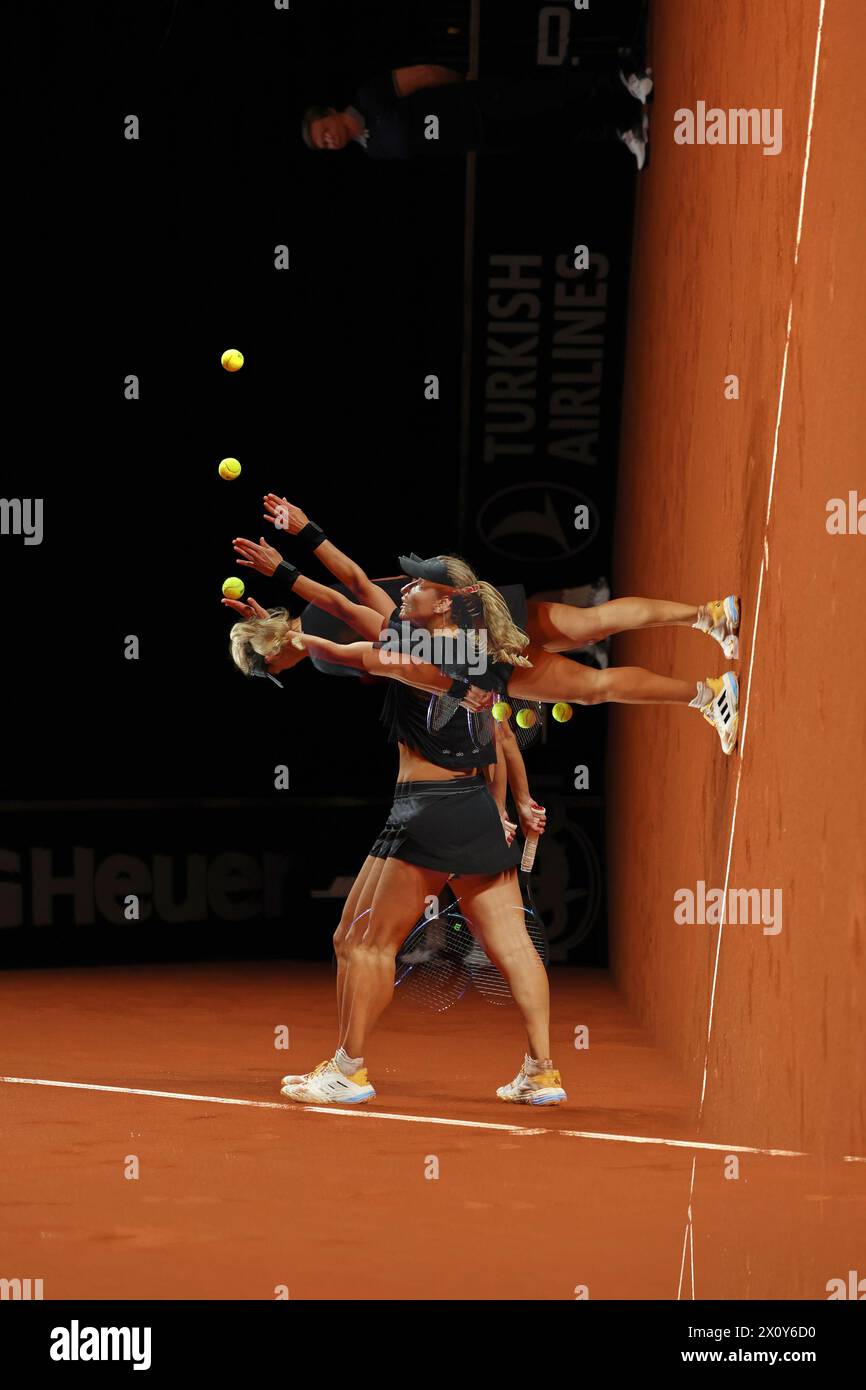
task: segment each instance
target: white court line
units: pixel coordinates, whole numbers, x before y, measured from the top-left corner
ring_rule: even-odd
[[[781,420],[784,400],[793,317],[794,286],[792,282],[774,435],[764,533],[752,632],[751,648],[738,753],[739,762],[727,856],[722,910],[716,943],[698,1121],[702,1118],[707,1085],[710,1043],[714,1016],[715,998],[723,930],[726,920],[728,893],[750,702],[758,626],[762,602],[764,574],[768,572],[768,535],[774,492]],[[820,4],[813,67],[807,135],[802,176],[793,270],[797,269],[803,228],[807,182],[810,159],[818,73],[826,0],[820,0]],[[695,1298],[692,1213],[696,1159],[693,1163],[678,1293],[679,1299],[682,1285],[686,1238],[690,1240],[692,1252],[692,1298]],[[853,1156],[846,1156],[845,1161],[861,1161]]]
[[[699,1123],[702,1116],[708,1073],[709,1050],[714,1014],[714,1006],[723,928],[726,920],[729,882],[742,771],[741,764],[737,774],[732,822],[728,848],[723,894],[722,907],[717,938],[712,980],[702,1084],[698,1116]]]
[[[689,1232],[691,1221],[691,1210],[689,1206],[686,1224],[683,1235],[683,1243],[681,1259],[681,1266],[677,1294],[678,1301],[681,1300],[682,1294],[683,1273],[685,1268],[686,1252]]]
[[[514,1125],[406,1115],[333,1107],[303,1106],[289,1102],[270,1102],[185,1093],[178,1093],[139,1088],[132,1088],[90,1083],[82,1083],[44,1079],[0,1076],[0,1083],[43,1086],[178,1100],[256,1108],[267,1108],[356,1117],[376,1118],[410,1122],[441,1125],[524,1134],[543,1134],[549,1131],[542,1129],[528,1129]]]
[[[794,285],[792,291],[788,313],[783,361],[774,437],[770,480],[752,639],[749,669],[747,680],[743,724],[739,748],[740,763],[737,775],[734,806],[728,849],[723,903],[718,933],[709,1014],[701,1095],[698,1119],[701,1118],[706,1090],[710,1041],[714,1014],[715,992],[723,930],[726,918],[728,885],[732,856],[749,706],[759,617],[763,590],[763,578],[768,565],[768,531],[773,499],[781,420],[784,399],[793,316]],[[794,260],[794,270],[797,266],[803,226],[807,180],[810,160],[818,71],[826,0],[820,0],[820,6],[814,56],[806,146],[801,182],[800,201]]]
[[[685,1214],[685,1229],[683,1233],[683,1256],[680,1260],[680,1281],[677,1285],[677,1301],[683,1296],[683,1274],[685,1267],[685,1245],[691,1235],[692,1223],[692,1196],[695,1190],[695,1167],[699,1160],[695,1156],[692,1160],[692,1174],[688,1189],[688,1210]],[[692,1298],[695,1298],[695,1254],[694,1247],[692,1247]]]
[[[642,1145],[654,1145],[702,1151],[750,1153],[763,1156],[807,1158],[811,1156],[804,1152],[781,1149],[762,1148],[706,1141],[663,1138],[651,1136],[638,1136],[614,1134],[607,1132],[598,1132],[571,1130],[545,1130],[544,1133],[557,1133],[565,1136],[595,1140],[605,1140]]]
[[[794,258],[794,272],[798,265],[804,218],[807,183],[810,163],[818,73],[826,0],[820,0],[820,5],[814,58],[805,154],[801,183],[800,200]],[[767,535],[773,500],[780,425],[787,373],[787,367],[793,315],[793,287],[789,306],[782,374],[772,457],[770,482],[765,520],[764,555],[761,571],[761,582],[767,562]],[[744,750],[751,682],[751,661],[746,690],[746,704],[740,748],[741,759]],[[762,581],[759,586],[752,640],[752,662],[754,658],[755,644],[762,589]]]
[[[222,1104],[255,1108],[269,1108],[354,1118],[380,1119],[401,1122],[459,1127],[518,1135],[553,1135],[590,1140],[641,1145],[653,1145],[692,1150],[746,1153],[765,1156],[804,1158],[809,1154],[783,1149],[768,1149],[742,1145],[613,1133],[550,1128],[529,1128],[511,1124],[463,1120],[330,1106],[306,1106],[285,1102],[270,1102],[185,1093],[46,1079],[0,1076],[0,1083],[41,1086],[215,1104]]]

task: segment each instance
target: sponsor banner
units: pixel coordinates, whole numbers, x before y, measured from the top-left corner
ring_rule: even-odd
[[[616,486],[616,468],[632,210],[629,171],[625,168],[616,217],[588,200],[580,207],[557,195],[535,165],[510,170],[492,161],[480,161],[470,405],[467,427],[465,549],[493,582],[523,582],[528,590],[581,584],[609,571]]]
[[[388,800],[364,802],[347,798],[309,798],[295,803],[245,804],[217,809],[181,807],[82,809],[35,812],[17,816],[17,837],[0,840],[0,965],[15,965],[227,955],[329,960],[331,940],[352,883],[387,816]],[[557,791],[547,796],[550,829],[541,842],[532,881],[536,905],[550,937],[552,961],[572,959],[577,948],[584,963],[603,964],[604,938],[598,933],[603,893],[597,808],[585,807]]]
[[[575,144],[573,158],[542,149],[477,159],[474,195],[471,346],[463,452],[464,494],[462,545],[494,582],[522,580],[529,591],[583,583],[609,571],[635,176],[635,164],[622,146]],[[640,5],[601,6],[579,13],[567,5],[526,4],[507,14],[481,6],[479,71],[523,74],[569,62],[596,62],[635,37]]]
[[[342,865],[355,872],[387,815],[387,802],[363,802],[346,798],[294,798],[209,808],[193,804],[139,803],[133,808],[118,802],[104,809],[81,807],[18,814],[14,837],[7,831],[0,843],[0,951],[15,928],[54,930],[66,935],[73,929],[110,928],[133,945],[155,935],[164,941],[202,930],[220,930],[224,942],[243,942],[251,925],[277,932],[286,956],[328,955],[320,941],[311,949],[309,905],[317,891],[328,886]],[[207,936],[200,937],[201,949],[208,950]],[[357,845],[354,857],[345,846]]]
[[[529,595],[576,588],[611,573],[617,458],[636,169],[624,146],[583,143],[567,155],[550,148],[479,157],[470,165],[468,295],[462,459],[461,547],[480,573],[495,584],[523,583]],[[554,817],[538,858],[535,897],[550,935],[552,959],[605,964],[591,955],[596,939],[602,942],[604,837],[603,770],[606,717],[603,708],[580,709],[565,730],[549,721],[543,743],[528,757],[529,786]],[[640,40],[643,0],[608,0],[602,5],[524,3],[509,7],[481,0],[477,73],[547,74],[559,66],[619,61]]]

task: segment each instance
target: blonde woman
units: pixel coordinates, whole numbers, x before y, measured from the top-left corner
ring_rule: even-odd
[[[428,699],[411,686],[471,695],[465,678],[452,682],[436,668],[408,657],[386,658],[372,640],[351,644],[363,652],[358,668],[389,677],[388,690],[396,694],[388,715],[390,737],[399,749],[399,771],[391,813],[350,891],[333,944],[338,964],[337,982],[339,1045],[333,1056],[308,1073],[283,1077],[282,1093],[297,1102],[322,1105],[363,1103],[376,1096],[364,1063],[369,1034],[393,997],[396,952],[430,901],[454,878],[462,909],[486,953],[505,977],[525,1023],[528,1049],[516,1078],[496,1091],[503,1101],[538,1105],[559,1104],[567,1097],[549,1051],[549,980],[528,935],[516,867],[520,854],[513,843],[515,827],[504,821],[503,773],[507,764],[524,834],[544,833],[544,812],[530,800],[519,751],[503,729],[489,745],[478,744],[462,720],[437,733],[427,727]],[[231,652],[236,665],[246,674],[276,677],[302,659],[298,642],[340,660],[348,648],[303,634],[284,609],[266,610],[254,602],[224,601],[244,618],[231,629]],[[298,573],[271,547],[237,538],[238,562],[269,576],[281,572],[296,593],[313,601],[363,635],[377,633],[397,614],[392,596],[368,579],[364,590],[372,605],[355,604]],[[479,691],[474,708],[490,698]]]
[[[401,568],[414,582],[406,586],[400,618],[428,627],[450,622],[462,630],[477,633],[485,645],[487,672],[470,677],[476,686],[530,701],[578,703],[674,704],[697,709],[718,734],[724,753],[731,754],[737,742],[739,686],[733,672],[692,683],[637,667],[611,667],[598,671],[567,659],[560,652],[627,630],[676,625],[692,627],[713,637],[729,659],[737,656],[740,613],[739,599],[733,595],[698,606],[671,601],[631,597],[613,600],[589,609],[576,609],[570,605],[528,600],[525,630],[517,626],[499,591],[481,579],[464,560],[449,554],[424,560],[414,555],[400,557]],[[296,537],[364,604],[371,581],[357,564],[339,551],[301,509],[272,493],[265,496],[265,519]],[[318,646],[319,655],[340,664],[369,669],[370,656],[353,643],[340,654]],[[407,667],[400,678],[412,681],[412,667]],[[415,666],[416,679],[421,683],[422,667]]]

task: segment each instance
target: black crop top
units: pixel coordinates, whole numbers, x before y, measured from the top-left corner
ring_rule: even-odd
[[[493,765],[497,760],[495,734],[492,717],[488,709],[475,713],[459,705],[438,731],[434,726],[434,714],[448,713],[454,702],[444,706],[440,697],[389,678],[388,687],[380,719],[387,730],[389,742],[403,743],[437,766],[452,770]],[[385,626],[400,631],[399,607],[395,609]],[[468,675],[469,682],[480,685],[480,678]]]

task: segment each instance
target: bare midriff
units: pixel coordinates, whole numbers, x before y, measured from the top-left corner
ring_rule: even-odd
[[[427,760],[414,750],[399,742],[399,755],[398,782],[421,781],[446,781],[466,778],[476,775],[479,769],[473,767],[456,770],[444,768]]]

